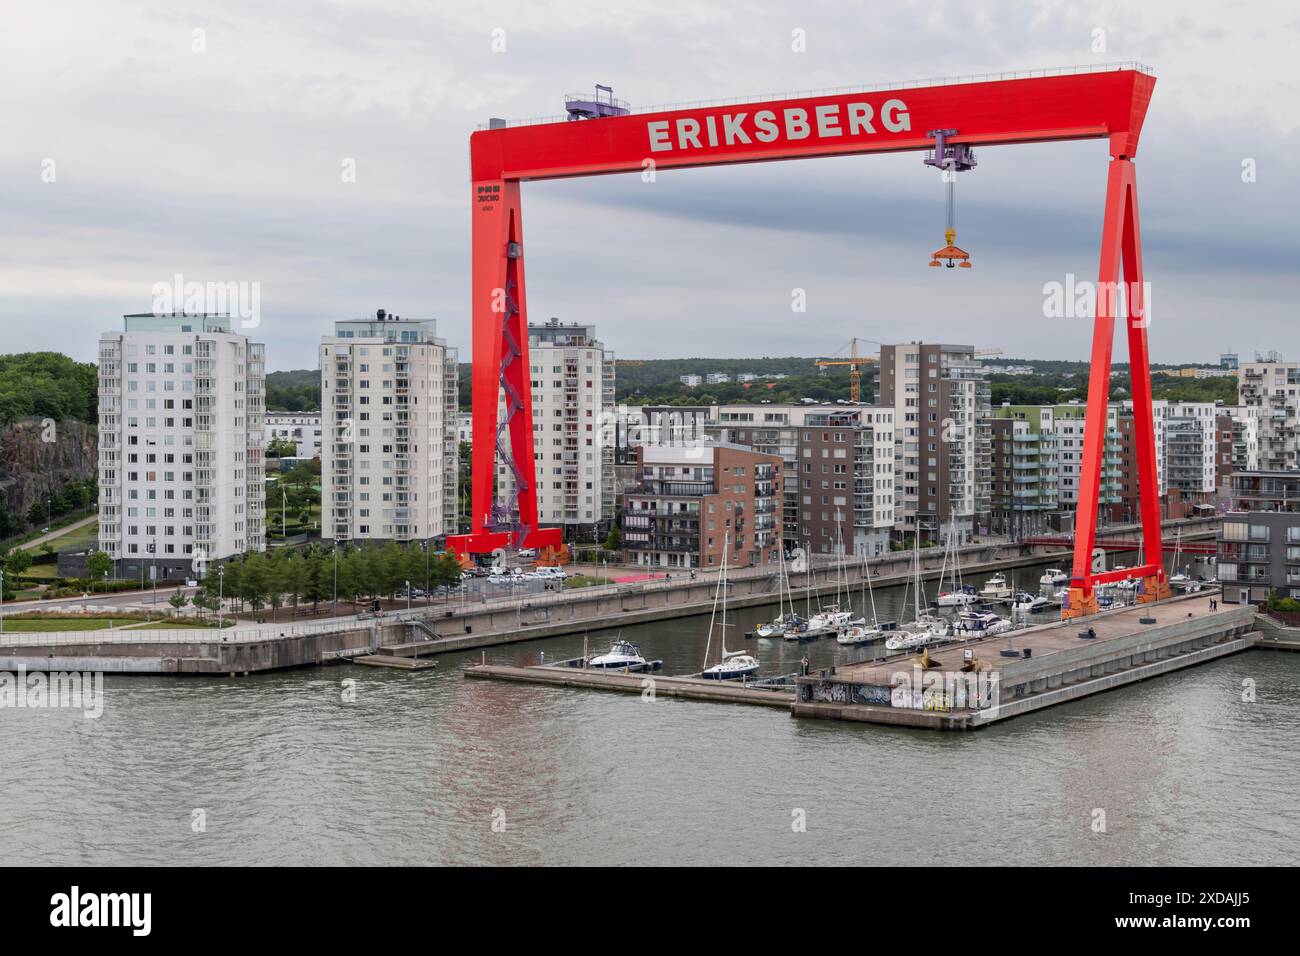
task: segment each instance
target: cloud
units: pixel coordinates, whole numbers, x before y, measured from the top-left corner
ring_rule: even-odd
[[[89,360],[99,332],[119,327],[121,314],[147,308],[152,283],[171,278],[260,282],[270,367],[309,367],[332,321],[385,309],[437,319],[450,342],[469,354],[467,133],[488,117],[556,114],[566,93],[604,81],[638,105],[966,73],[1131,59],[1150,62],[1160,75],[1138,160],[1147,273],[1155,288],[1154,355],[1165,362],[1211,357],[1230,345],[1300,354],[1293,320],[1298,281],[1284,251],[1298,197],[1287,162],[1297,145],[1296,81],[1289,67],[1299,22],[1289,6],[1077,3],[781,3],[743,10],[724,4],[481,3],[466,7],[378,0],[297,6],[240,0],[213,9],[84,2],[24,6],[11,13],[0,60],[0,105],[10,133],[0,140],[0,349],[56,348]],[[1101,142],[981,150],[980,167],[959,182],[959,242],[972,251],[977,268],[957,273],[924,268],[943,235],[943,199],[936,175],[914,154],[663,173],[652,186],[629,177],[525,185],[530,315],[596,323],[605,342],[624,356],[812,354],[835,350],[852,335],[881,339],[942,338],[1046,357],[1086,354],[1088,328],[1048,326],[1041,317],[1043,282],[1095,271],[1106,158]],[[791,289],[806,289],[810,313],[790,313]],[[1258,182],[1241,182],[1242,159],[1256,160]],[[806,31],[807,53],[791,52],[791,30]],[[57,182],[41,182],[43,160],[56,160]],[[505,52],[492,52],[493,29],[505,30]],[[355,162],[356,182],[341,179],[344,161]],[[1096,29],[1105,30],[1106,51],[1093,53]]]

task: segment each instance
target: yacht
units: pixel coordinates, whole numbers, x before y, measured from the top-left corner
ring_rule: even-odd
[[[835,633],[853,623],[853,615],[851,611],[841,611],[838,605],[829,605],[822,611],[812,616],[808,622],[809,630],[822,634]]]
[[[965,607],[977,602],[980,597],[973,586],[965,584],[956,589],[947,591],[941,591],[936,598],[936,606],[941,608],[946,607]]]
[[[1050,599],[1041,595],[1034,595],[1027,592],[1019,592],[1013,605],[1015,611],[1030,613],[1043,611],[1055,606]]]
[[[1004,599],[1012,597],[1013,591],[1005,575],[999,573],[989,578],[979,592],[980,597],[986,599]]]
[[[939,640],[939,636],[926,631],[899,631],[885,640],[885,648],[892,651],[916,649]]]
[[[792,612],[758,626],[755,631],[755,635],[760,638],[773,638],[786,636],[792,633],[798,633],[806,622],[796,614]]]
[[[1003,618],[992,612],[981,612],[970,610],[963,610],[959,615],[953,626],[954,636],[963,637],[976,637],[989,636],[1011,630],[1013,626],[1012,622]]]
[[[724,534],[724,545],[717,592],[715,596],[715,610],[720,602],[721,608],[721,618],[719,626],[719,641],[721,660],[716,664],[707,667],[714,636],[713,629],[714,622],[711,618],[709,636],[705,654],[705,667],[701,674],[704,680],[737,680],[753,675],[759,670],[760,664],[756,657],[743,651],[727,651],[725,642],[726,630],[726,609],[727,595],[726,586],[727,556],[730,549],[729,534]]]
[[[651,665],[642,655],[638,644],[627,641],[616,639],[606,653],[590,658],[587,663],[587,668],[598,669],[623,670],[639,672],[651,669]]]
[[[840,645],[857,645],[871,643],[885,639],[897,633],[898,629],[896,622],[879,622],[868,626],[865,622],[855,623],[839,633],[836,639]]]
[[[771,638],[784,636],[788,627],[802,621],[794,611],[793,598],[789,591],[789,584],[784,561],[784,547],[780,552],[780,576],[778,582],[778,616],[773,620],[760,625],[755,629],[755,635],[760,638]],[[785,612],[787,598],[790,606],[789,614]]]
[[[977,602],[979,597],[974,587],[961,583],[959,561],[955,523],[950,522],[944,558],[945,569],[949,572],[950,586],[945,590],[941,590],[937,596],[935,606],[940,608],[951,607],[965,607]],[[941,587],[945,571],[941,569],[940,580]]]
[[[1047,569],[1040,578],[1040,585],[1045,586],[1057,586],[1067,584],[1070,576],[1060,569]]]

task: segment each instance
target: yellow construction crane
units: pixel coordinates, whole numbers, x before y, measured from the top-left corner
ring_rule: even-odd
[[[850,356],[846,359],[825,359],[816,361],[815,365],[820,368],[845,365],[850,366],[850,400],[855,403],[860,401],[860,380],[861,376],[860,365],[875,364],[879,361],[875,356],[859,356],[857,348],[858,339],[854,337],[850,344]]]

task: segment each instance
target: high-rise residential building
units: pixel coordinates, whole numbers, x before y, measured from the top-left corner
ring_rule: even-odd
[[[1208,502],[1216,489],[1217,482],[1215,465],[1217,449],[1216,422],[1220,407],[1212,402],[1171,402],[1153,401],[1153,412],[1161,420],[1158,432],[1162,439],[1162,446],[1158,447],[1163,463],[1163,494],[1177,492],[1187,498]],[[1132,404],[1125,403],[1126,410],[1131,416]]]
[[[541,325],[529,324],[529,354],[539,526],[564,528],[566,539],[606,530],[615,516],[616,484],[614,468],[617,424],[615,401],[615,354],[596,339],[594,326],[560,322],[556,317]],[[514,477],[504,462],[498,464],[498,488],[507,496]],[[509,448],[508,433],[501,434],[501,442]]]
[[[636,476],[624,497],[621,520],[623,545],[631,562],[647,566],[677,569],[721,567],[725,545],[729,543],[726,560],[729,567],[778,565],[782,540],[781,487],[781,459],[726,442],[700,442],[686,445],[640,445]]]
[[[334,335],[323,337],[320,353],[322,392],[322,537],[327,540],[362,542],[423,541],[455,531],[458,467],[456,433],[458,405],[458,352],[436,336],[436,321],[429,319],[404,319],[380,309],[375,318],[336,321]]]
[[[208,563],[242,553],[265,550],[264,429],[265,347],[233,329],[229,315],[144,313],[124,316],[124,331],[101,334],[99,346],[99,547],[116,560],[118,576],[133,577],[148,566],[160,580],[204,573]]]
[[[988,524],[991,508],[991,432],[989,422],[990,387],[972,346],[916,343],[880,346],[879,403],[895,409],[895,438],[896,530],[907,534],[919,527],[932,536],[946,537],[949,522],[953,523],[956,540],[964,541]]]
[[[1004,404],[993,409],[990,424],[992,440],[992,466],[991,521],[994,532],[1018,538],[1050,530],[1050,514],[1060,510],[1058,467],[1058,437],[1054,429],[1054,412],[1051,406],[1013,406]]]
[[[1264,470],[1279,470],[1296,468],[1300,462],[1297,458],[1297,443],[1300,437],[1300,363],[1283,363],[1276,353],[1256,356],[1256,361],[1242,364],[1238,378],[1239,405],[1258,410],[1258,468]]]

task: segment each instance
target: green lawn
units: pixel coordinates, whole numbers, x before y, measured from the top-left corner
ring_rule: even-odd
[[[582,574],[577,574],[565,579],[564,584],[565,588],[579,588],[609,584],[613,583],[612,579]]]
[[[82,527],[72,530],[48,542],[52,549],[57,552],[72,551],[79,551],[97,547],[98,539],[98,521],[94,521]]]
[[[3,625],[5,632],[48,632],[98,630],[111,628],[122,629],[124,625],[139,625],[127,630],[138,630],[188,628],[215,628],[215,622],[197,622],[189,620],[163,620],[145,623],[136,618],[68,617],[5,617]]]

